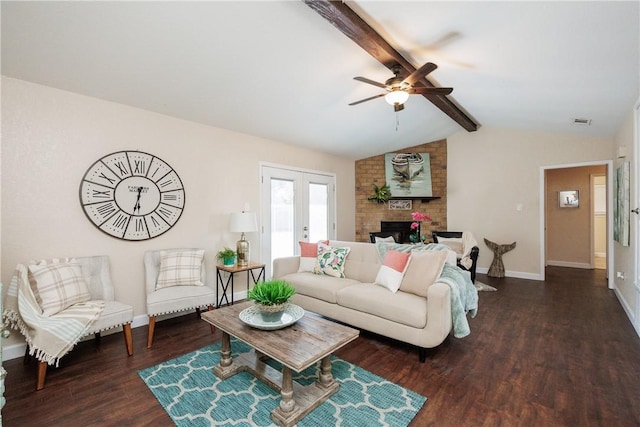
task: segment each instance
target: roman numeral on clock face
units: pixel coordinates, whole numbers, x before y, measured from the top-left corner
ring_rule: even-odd
[[[92,192],[92,197],[95,198],[102,199],[107,199],[111,198],[111,191],[109,190],[102,191],[93,189]]]
[[[125,230],[124,229],[126,226],[129,217],[121,213],[116,216],[116,217],[113,224],[116,228]]]
[[[114,203],[112,202],[105,204],[101,205],[96,208],[96,212],[104,218],[106,218],[110,216],[110,215],[118,210]]]
[[[142,160],[135,160],[133,161],[134,165],[134,168],[133,173],[136,175],[145,175],[146,173],[146,162]]]
[[[103,179],[107,181],[111,184],[114,184],[115,180],[116,179],[109,178],[111,177],[106,176],[104,172],[101,172],[98,177]]]
[[[119,161],[114,164],[117,169],[118,169],[121,176],[125,176],[128,175],[128,170],[125,165],[122,161]]]

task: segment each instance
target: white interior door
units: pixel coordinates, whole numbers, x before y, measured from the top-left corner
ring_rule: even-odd
[[[263,165],[262,170],[262,189],[261,193],[262,213],[262,258],[267,266],[267,276],[271,277],[272,259],[299,254],[299,241],[315,241],[335,238],[335,175]]]

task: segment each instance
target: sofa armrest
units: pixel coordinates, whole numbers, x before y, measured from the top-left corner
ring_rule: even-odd
[[[451,299],[450,294],[451,290],[448,285],[440,282],[435,282],[427,289],[427,324],[430,328],[436,334],[438,342],[434,343],[432,347],[442,342],[448,335],[452,329],[453,325],[451,311]]]
[[[298,272],[299,268],[300,260],[300,256],[293,256],[289,257],[276,258],[273,261],[272,278],[276,279],[285,276],[285,275]]]

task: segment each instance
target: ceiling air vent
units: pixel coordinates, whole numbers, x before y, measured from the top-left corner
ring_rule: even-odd
[[[573,124],[575,125],[579,125],[588,126],[591,124],[591,119],[578,118],[574,118],[573,120]]]

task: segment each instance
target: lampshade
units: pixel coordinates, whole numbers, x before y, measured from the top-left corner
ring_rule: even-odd
[[[392,105],[405,103],[409,97],[409,93],[399,89],[394,89],[385,95],[386,102]]]
[[[229,228],[230,232],[239,232],[244,233],[257,231],[257,223],[256,216],[255,212],[243,212],[239,213],[232,213],[230,217],[230,223]]]

